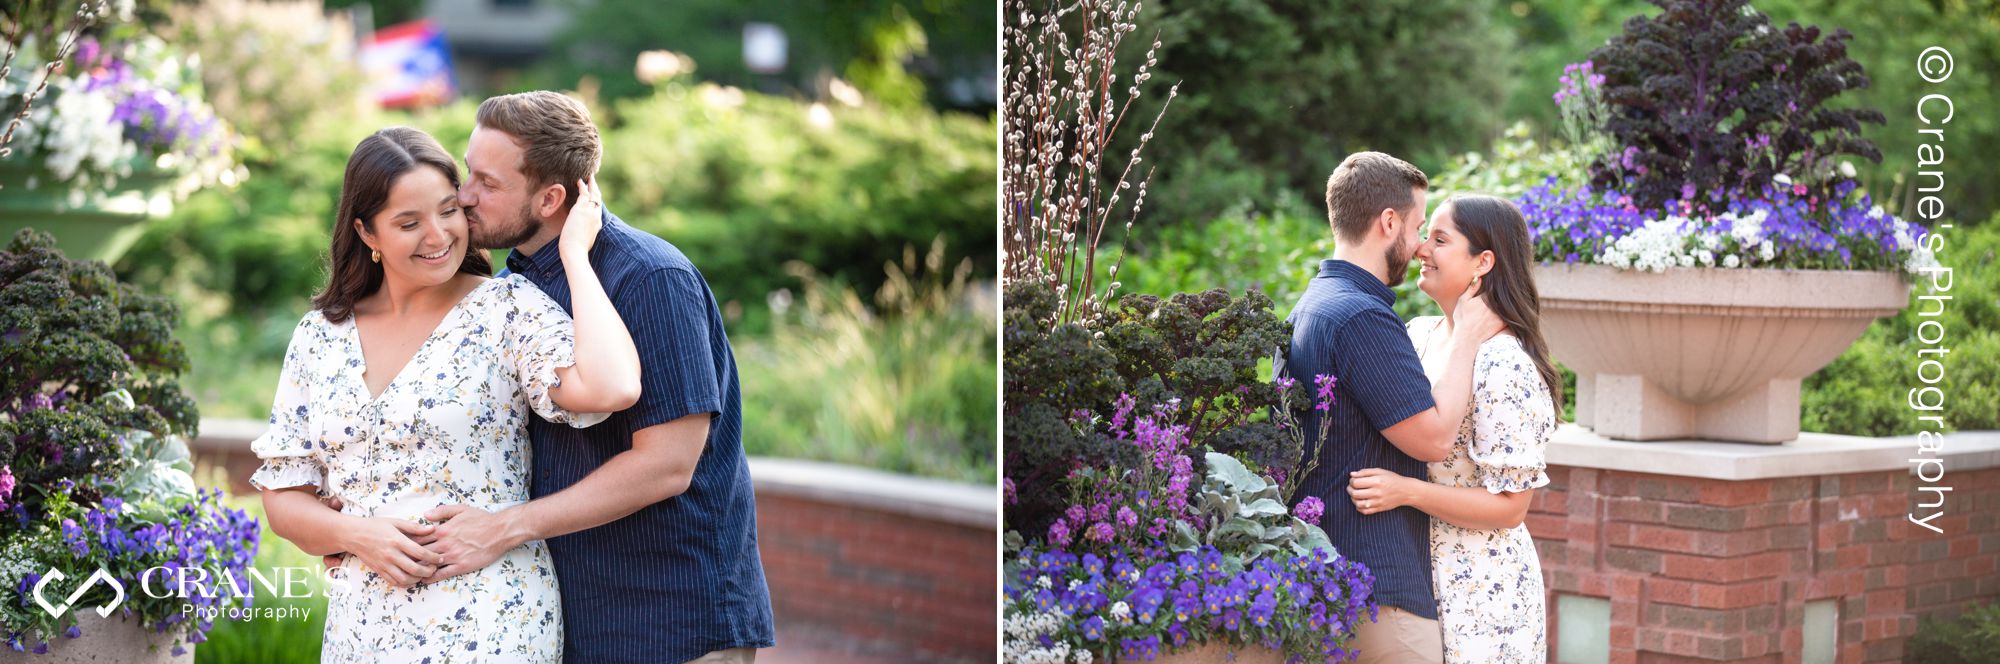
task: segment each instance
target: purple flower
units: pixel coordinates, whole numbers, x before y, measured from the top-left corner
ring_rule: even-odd
[[[1338,378],[1329,374],[1320,374],[1315,376],[1317,402],[1315,409],[1322,412],[1328,411],[1336,401],[1335,390]]]
[[[83,529],[71,519],[65,518],[61,523],[62,537],[65,543],[71,549],[75,556],[80,558],[88,554],[89,548],[89,542]]]
[[[1148,586],[1141,589],[1132,595],[1130,604],[1137,620],[1142,623],[1151,623],[1157,612],[1166,599],[1165,592],[1157,587]]]
[[[1138,520],[1136,513],[1128,506],[1119,506],[1116,516],[1116,520],[1120,527],[1128,529],[1136,527]]]
[[[1084,637],[1090,641],[1097,641],[1102,640],[1105,636],[1105,622],[1102,617],[1093,615],[1082,623],[1082,629]]]
[[[1058,546],[1066,546],[1070,544],[1072,535],[1067,521],[1063,519],[1058,519],[1050,525],[1047,538],[1049,542]]]
[[[1256,627],[1269,627],[1276,612],[1277,602],[1275,593],[1270,590],[1264,590],[1250,603],[1249,618]]]
[[[1323,501],[1318,496],[1308,496],[1299,502],[1294,511],[1296,516],[1307,523],[1318,525],[1325,509]]]
[[[1103,543],[1110,543],[1115,537],[1115,532],[1110,523],[1102,521],[1099,521],[1092,524],[1086,532],[1086,538],[1092,541]]]

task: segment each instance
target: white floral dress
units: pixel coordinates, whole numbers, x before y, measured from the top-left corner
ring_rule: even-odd
[[[363,374],[366,368],[353,320],[331,324],[317,311],[308,313],[297,327],[286,355],[268,432],[251,444],[263,463],[250,482],[263,490],[311,485],[343,501],[345,514],[417,520],[431,508],[460,502],[491,511],[529,500],[530,449],[526,425],[531,413],[582,428],[608,416],[569,414],[553,403],[548,391],[557,385],[556,368],[573,365],[574,330],[570,318],[551,298],[519,276],[485,281],[458,302],[379,397],[370,398]],[[394,588],[353,555],[332,575],[346,579],[349,591],[331,583],[322,656],[324,662],[555,662],[561,660],[563,629],[554,568],[543,541],[515,548],[479,571],[409,588]]]
[[[1546,619],[1544,587],[1536,549],[1524,524],[1501,530],[1466,529],[1433,517],[1430,524],[1433,577],[1446,663],[1546,663]],[[1454,487],[1482,487],[1493,493],[1522,491],[1547,485],[1545,446],[1556,425],[1556,408],[1530,355],[1513,336],[1501,334],[1482,343],[1475,358],[1472,409],[1460,427],[1451,454],[1445,461],[1427,464],[1431,482]],[[1431,334],[1440,327],[1441,317],[1414,319],[1407,327],[1420,352]],[[1425,371],[1434,378],[1441,373],[1443,357],[1425,357]]]

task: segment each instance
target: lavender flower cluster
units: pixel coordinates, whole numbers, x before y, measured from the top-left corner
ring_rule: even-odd
[[[1825,198],[1781,175],[1773,184],[1758,191],[1712,192],[1703,198],[1690,193],[1659,210],[1641,210],[1629,197],[1615,192],[1594,191],[1588,186],[1567,189],[1552,177],[1515,200],[1529,224],[1530,236],[1542,261],[1612,265],[1617,268],[1662,271],[1671,267],[1755,267],[1797,269],[1913,271],[1936,264],[1934,256],[1919,244],[1927,229],[1888,214],[1850,180],[1835,183]]]
[[[1182,524],[1204,531],[1216,526],[1189,502],[1198,490],[1188,426],[1171,424],[1176,404],[1162,405],[1150,414],[1134,418],[1135,399],[1125,394],[1117,400],[1108,426],[1114,439],[1134,445],[1142,461],[1135,469],[1075,467],[1069,475],[1070,505],[1050,527],[1043,542],[1011,549],[1006,580],[1006,660],[1024,662],[1091,662],[1101,657],[1151,660],[1171,650],[1217,641],[1282,650],[1298,661],[1345,661],[1354,657],[1347,640],[1364,612],[1374,620],[1373,578],[1366,566],[1316,548],[1309,555],[1252,557],[1208,545],[1183,548],[1167,543]],[[1296,517],[1315,524],[1326,508],[1317,498],[1306,498],[1296,509]],[[1332,377],[1317,378],[1321,406],[1331,403]],[[1071,414],[1079,426],[1097,421],[1089,412]]]
[[[178,57],[158,36],[145,35],[107,45],[92,38],[81,40],[64,71],[73,73],[49,80],[50,103],[36,105],[20,128],[18,151],[43,165],[56,180],[82,188],[108,188],[134,173],[134,163],[147,165],[171,176],[173,193],[179,197],[210,185],[234,186],[244,176],[233,155],[234,136],[202,97],[194,59]],[[29,82],[18,72],[0,81],[0,97],[28,88]],[[17,66],[14,70],[30,70],[33,66]]]
[[[190,592],[168,592],[157,598],[150,593],[128,591],[119,611],[162,635],[172,631],[187,644],[202,643],[214,623],[207,617],[189,621],[189,616],[218,616],[216,609],[237,601],[249,607],[253,589],[246,574],[256,553],[261,528],[257,519],[222,504],[220,490],[201,491],[176,505],[131,505],[113,496],[90,508],[69,503],[65,496],[76,487],[65,480],[51,499],[49,514],[41,524],[24,524],[0,556],[0,578],[12,580],[16,598],[0,604],[8,649],[46,653],[61,624],[33,603],[33,589],[49,568],[62,569],[68,576],[79,579],[101,567],[128,588],[185,589]],[[79,638],[83,632],[72,623],[59,631],[68,638]],[[177,643],[175,657],[186,650]]]
[[[1218,641],[1283,650],[1300,660],[1340,662],[1354,658],[1346,638],[1363,619],[1376,620],[1377,608],[1370,595],[1373,577],[1364,565],[1336,556],[1301,556],[1284,560],[1262,559],[1244,566],[1211,545],[1173,555],[1158,541],[1143,548],[1106,557],[1057,550],[1024,550],[1005,582],[1009,614],[1005,624],[1011,658],[1033,652],[1075,654],[1115,651],[1121,660],[1152,660],[1166,652],[1193,644]],[[1092,654],[1057,661],[1093,661]]]
[[[1569,99],[1592,94],[1601,89],[1605,82],[1605,76],[1594,73],[1594,64],[1589,61],[1574,63],[1566,66],[1560,80],[1560,87],[1553,97],[1556,103],[1561,104]]]
[[[1197,518],[1189,500],[1195,481],[1193,459],[1188,455],[1190,426],[1171,424],[1177,402],[1156,407],[1153,415],[1132,419],[1137,400],[1128,394],[1117,399],[1110,425],[1115,440],[1128,441],[1140,451],[1143,461],[1139,468],[1103,470],[1085,467],[1073,468],[1067,482],[1072,491],[1073,502],[1047,530],[1047,541],[1055,546],[1102,550],[1126,547],[1165,537],[1176,521],[1191,522]],[[1087,422],[1089,415],[1079,414]]]
[[[94,38],[85,38],[79,43],[75,62],[78,68],[89,73],[82,91],[106,94],[115,100],[111,120],[123,128],[127,138],[158,152],[183,151],[190,157],[219,154],[225,146],[220,122],[201,102],[139,75],[132,64],[121,56],[121,51],[115,48],[107,49]]]

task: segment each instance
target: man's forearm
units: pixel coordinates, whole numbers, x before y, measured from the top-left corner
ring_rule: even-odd
[[[680,494],[687,489],[687,481],[662,481],[662,477],[674,476],[665,465],[637,448],[617,455],[575,484],[559,492],[501,512],[501,516],[506,517],[507,534],[514,545],[563,535],[603,525],[627,516],[647,506]]]

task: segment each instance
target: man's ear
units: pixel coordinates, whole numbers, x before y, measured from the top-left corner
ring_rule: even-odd
[[[550,218],[558,216],[562,211],[562,207],[567,195],[567,191],[564,185],[558,182],[550,184],[542,188],[537,192],[535,202],[535,211],[541,218]]]
[[[1386,238],[1392,242],[1400,235],[1396,226],[1398,212],[1392,208],[1384,208],[1378,215],[1374,226],[1380,233],[1381,237]]]

